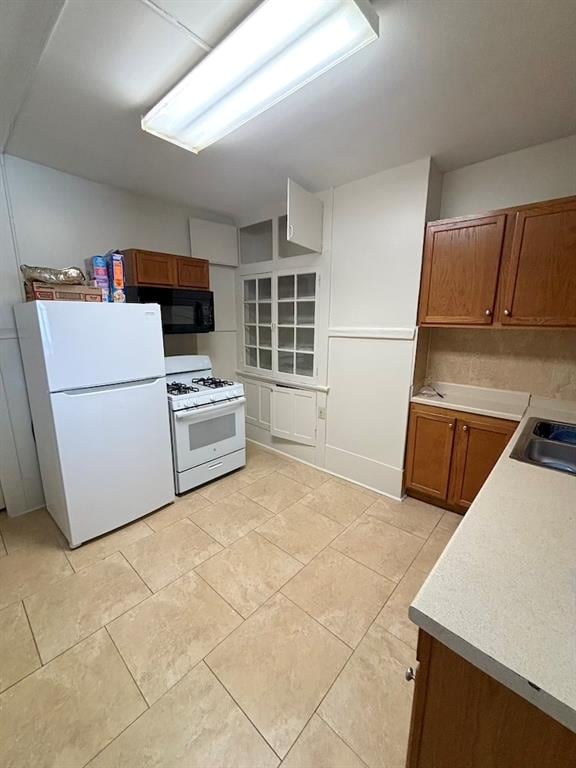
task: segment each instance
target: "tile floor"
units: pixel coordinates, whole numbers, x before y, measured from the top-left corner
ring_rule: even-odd
[[[460,517],[411,499],[400,503],[251,445],[246,468],[183,497],[173,505],[71,552],[45,510],[12,520],[0,514],[0,764],[18,768],[276,768],[404,768],[413,687],[404,680],[404,668],[414,663],[417,633],[407,616],[407,608],[455,530]]]

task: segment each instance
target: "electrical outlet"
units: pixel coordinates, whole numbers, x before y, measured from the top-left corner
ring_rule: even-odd
[[[322,420],[326,420],[326,407],[319,407],[318,410],[318,418]]]

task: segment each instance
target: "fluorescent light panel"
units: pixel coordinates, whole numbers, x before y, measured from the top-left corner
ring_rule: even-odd
[[[225,136],[377,38],[378,34],[378,17],[368,0],[264,0],[224,41],[213,50],[142,119],[142,129],[195,153]]]

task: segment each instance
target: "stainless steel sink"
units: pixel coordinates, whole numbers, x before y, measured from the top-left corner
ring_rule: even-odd
[[[527,422],[510,455],[511,458],[531,464],[567,473],[576,474],[576,425],[562,422],[547,421],[536,418],[531,418]]]

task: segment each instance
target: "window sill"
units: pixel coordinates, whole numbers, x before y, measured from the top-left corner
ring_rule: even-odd
[[[271,376],[267,376],[262,374],[250,372],[242,369],[237,369],[236,374],[243,377],[276,385],[280,385],[308,391],[313,391],[325,393],[329,393],[329,387],[316,384],[291,381]]]

